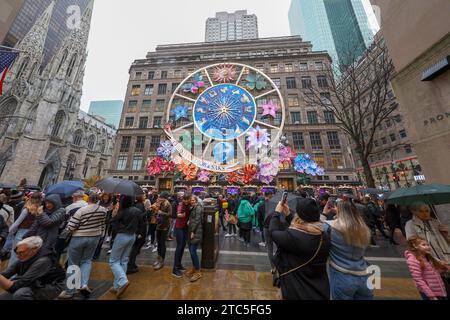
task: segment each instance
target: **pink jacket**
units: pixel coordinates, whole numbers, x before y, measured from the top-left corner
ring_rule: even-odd
[[[418,290],[429,298],[440,297],[447,297],[446,289],[440,274],[433,266],[430,262],[426,261],[423,270],[421,267],[420,262],[413,253],[407,250],[405,254],[406,261],[413,279]]]

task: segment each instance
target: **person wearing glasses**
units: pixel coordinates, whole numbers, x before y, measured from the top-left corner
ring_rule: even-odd
[[[65,273],[58,263],[55,263],[52,257],[52,251],[44,246],[42,238],[34,236],[20,241],[15,248],[15,252],[18,260],[10,266],[4,272],[0,273],[0,288],[6,291],[0,295],[0,300],[54,300],[64,289],[65,277]]]

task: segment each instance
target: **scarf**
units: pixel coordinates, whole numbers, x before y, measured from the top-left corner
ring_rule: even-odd
[[[317,222],[313,222],[311,223],[303,221],[302,219],[297,216],[292,220],[292,222],[289,228],[291,229],[300,231],[308,234],[317,235],[321,235],[323,230],[323,223],[319,221]]]

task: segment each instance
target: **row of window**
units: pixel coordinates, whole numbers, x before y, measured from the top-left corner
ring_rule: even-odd
[[[132,137],[130,136],[123,136],[122,139],[120,148],[120,152],[129,152],[131,144],[131,141]],[[137,136],[136,140],[135,151],[136,152],[143,152],[145,147],[146,141],[146,137],[144,136]],[[150,139],[150,151],[156,151],[157,149],[160,145],[161,137],[159,136],[152,136]]]
[[[380,146],[380,142],[383,146],[384,145],[388,143],[388,139],[387,137],[383,137],[379,140],[381,141],[375,140],[374,141],[374,146],[376,147]],[[400,139],[404,139],[408,137],[407,136],[406,130],[403,129],[399,131],[399,133]],[[389,139],[392,143],[393,142],[397,141],[397,137],[396,133],[392,133],[389,135]]]
[[[341,149],[341,145],[338,132],[336,131],[326,132],[329,148],[337,150]],[[312,149],[315,150],[323,149],[322,137],[321,132],[309,132],[309,136]],[[292,141],[294,149],[305,149],[305,136],[303,132],[292,132]]]
[[[319,124],[318,112],[316,111],[307,111],[307,123],[310,124]],[[323,114],[324,119],[323,117],[325,123],[330,124],[335,124],[336,122],[334,113],[331,111],[324,111]],[[300,111],[295,111],[297,112],[292,112],[290,113],[291,117],[291,123],[294,124],[302,124],[301,113]]]
[[[382,154],[383,153],[379,154],[370,156],[369,159],[370,163],[373,163],[377,161],[384,161],[382,160],[388,161],[392,161],[392,156],[393,156],[389,150]],[[413,150],[411,146],[409,145],[407,145],[403,147],[405,153],[408,154],[412,154],[413,152]]]
[[[138,128],[141,129],[147,129],[149,126],[149,117],[140,117],[139,120],[139,124]],[[153,124],[152,128],[162,128],[162,124],[163,118],[162,116],[154,116],[153,119]],[[125,120],[125,125],[124,123],[125,128],[133,128],[135,119],[134,117],[126,117]]]

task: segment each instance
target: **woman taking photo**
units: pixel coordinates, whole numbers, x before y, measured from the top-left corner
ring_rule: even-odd
[[[197,251],[198,248],[201,243],[203,235],[203,228],[202,224],[203,220],[203,207],[199,202],[197,196],[192,196],[191,201],[191,213],[189,217],[188,228],[188,242],[189,250],[193,264],[193,268],[185,274],[189,279],[192,283],[198,280],[203,276],[200,272],[200,263]]]
[[[296,216],[292,217],[290,210],[286,202],[278,204],[276,211],[271,218],[269,230],[273,240],[277,247],[277,252],[274,261],[276,267],[279,273],[279,285],[281,290],[282,298],[286,300],[329,300],[330,289],[326,269],[326,263],[328,258],[330,245],[327,235],[322,231],[323,225],[320,221],[320,213],[315,199],[299,199],[296,208]],[[289,226],[290,219],[292,221]]]
[[[368,264],[364,257],[366,249],[370,244],[370,230],[354,205],[347,201],[339,201],[335,209],[337,214],[336,220],[328,221],[324,224],[324,229],[331,241],[330,258],[330,278],[331,296],[333,300],[369,300],[373,299],[373,291],[367,287],[367,281],[368,275],[367,270]]]

